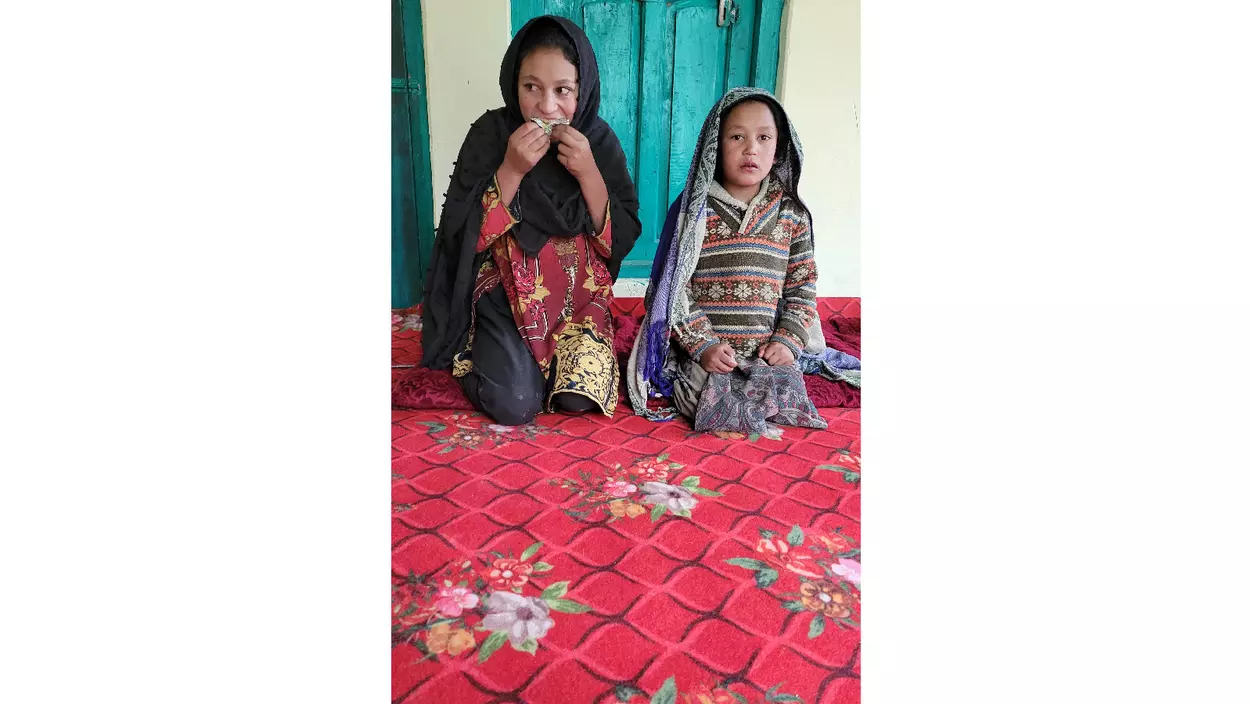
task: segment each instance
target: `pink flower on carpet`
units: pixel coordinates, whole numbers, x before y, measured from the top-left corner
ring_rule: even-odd
[[[756,549],[758,553],[764,553],[766,562],[777,568],[785,569],[799,575],[819,580],[823,575],[811,556],[797,551],[791,553],[789,544],[786,540],[778,538],[771,539],[761,538]]]
[[[636,485],[627,483],[626,481],[610,481],[605,484],[604,489],[605,493],[615,498],[624,498],[638,490]]]
[[[853,584],[859,587],[861,583],[861,566],[859,562],[853,559],[840,558],[837,564],[830,565],[830,570],[832,574],[842,577]]]
[[[445,587],[440,589],[435,605],[443,616],[453,618],[460,617],[464,609],[473,608],[478,605],[479,597],[466,587]]]
[[[399,325],[404,320],[403,316],[393,313],[392,320],[392,325]]]
[[[494,589],[502,590],[522,587],[528,580],[533,571],[531,564],[510,558],[500,558],[495,560],[487,575],[487,580]]]
[[[657,481],[664,480],[668,477],[669,465],[662,461],[654,459],[646,459],[641,461],[634,467],[634,471],[646,480],[653,481]]]

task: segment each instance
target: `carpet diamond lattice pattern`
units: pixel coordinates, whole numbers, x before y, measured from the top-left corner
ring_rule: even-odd
[[[822,408],[827,430],[786,428],[780,440],[726,433],[696,433],[682,420],[656,424],[634,415],[624,402],[613,418],[543,414],[528,426],[502,427],[468,409],[393,410],[392,638],[394,702],[579,704],[585,702],[735,703],[756,702],[852,703],[860,701],[860,408]],[[415,363],[420,357],[420,315],[393,310],[393,365]],[[859,299],[819,299],[821,314],[854,321],[859,345]],[[620,314],[638,313],[639,299],[619,300]]]

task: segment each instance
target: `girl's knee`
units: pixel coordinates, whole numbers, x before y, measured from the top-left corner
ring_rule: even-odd
[[[554,404],[558,410],[569,413],[584,413],[599,409],[598,404],[588,397],[572,393],[559,393],[554,396]]]
[[[515,388],[510,389],[511,393],[497,393],[483,399],[483,412],[492,418],[498,424],[511,426],[524,425],[531,422],[542,409],[542,396],[529,389]]]

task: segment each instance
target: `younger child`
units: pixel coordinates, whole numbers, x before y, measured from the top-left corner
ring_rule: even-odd
[[[821,428],[827,427],[807,396],[800,367],[796,363],[808,347],[820,352],[824,346],[816,311],[816,272],[810,214],[796,192],[803,158],[800,144],[783,108],[769,92],[751,88],[733,88],[707,117],[683,194],[671,208],[645,301],[647,316],[631,357],[629,387],[635,412],[656,419],[671,417],[675,411],[693,420],[696,430],[734,430],[777,435],[776,423]],[[670,396],[672,407],[649,411],[647,399]]]

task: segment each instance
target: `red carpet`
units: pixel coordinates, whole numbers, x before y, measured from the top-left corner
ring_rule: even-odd
[[[781,441],[695,434],[684,421],[656,424],[636,417],[623,404],[615,417],[543,415],[531,427],[505,428],[467,410],[393,411],[393,701],[397,702],[521,702],[563,704],[589,702],[762,702],[851,703],[859,698],[860,578],[859,408],[823,409],[828,431],[787,428]],[[402,314],[393,320],[393,364],[416,363],[420,332],[406,328]],[[856,299],[823,299],[825,310],[857,308]]]

